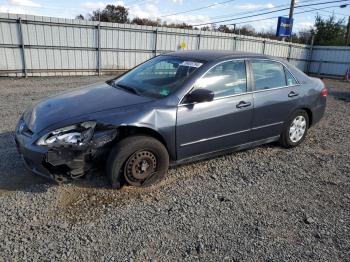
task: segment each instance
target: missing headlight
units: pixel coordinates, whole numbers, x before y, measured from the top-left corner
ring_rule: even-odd
[[[76,125],[73,125],[62,128],[55,130],[44,136],[37,141],[37,145],[46,146],[53,146],[51,147],[60,146],[83,146],[92,139],[94,133],[94,129],[97,123],[93,121],[84,122]]]

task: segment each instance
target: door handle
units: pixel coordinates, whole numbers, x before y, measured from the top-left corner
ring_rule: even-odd
[[[242,108],[251,106],[251,102],[240,101],[236,106],[236,108]]]
[[[288,97],[294,97],[299,95],[299,94],[293,91],[291,91],[288,95]]]

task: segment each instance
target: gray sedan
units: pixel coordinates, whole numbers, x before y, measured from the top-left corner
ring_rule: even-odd
[[[107,174],[114,188],[119,188],[126,183],[136,186],[149,186],[164,177],[169,166],[206,158],[267,143],[278,141],[286,148],[296,147],[305,139],[308,129],[322,118],[325,110],[327,91],[321,80],[309,77],[288,62],[272,57],[257,54],[234,52],[204,51],[181,51],[155,57],[136,67],[123,75],[104,83],[57,95],[40,101],[26,110],[21,117],[16,129],[16,144],[26,166],[37,174],[49,177],[59,182],[82,177],[99,164],[105,165]]]

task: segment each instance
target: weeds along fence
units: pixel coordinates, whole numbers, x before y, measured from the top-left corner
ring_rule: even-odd
[[[337,48],[333,47],[323,47],[295,44],[267,39],[215,32],[144,26],[76,20],[37,16],[0,13],[0,76],[40,76],[63,75],[91,75],[109,73],[130,69],[140,63],[157,55],[181,49],[181,44],[186,44],[185,50],[211,49],[253,52],[265,54],[286,59],[304,71],[312,73],[336,75],[343,75],[350,64],[350,47]]]

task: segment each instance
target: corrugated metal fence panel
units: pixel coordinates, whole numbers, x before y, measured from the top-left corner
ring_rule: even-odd
[[[0,22],[0,44],[7,45],[10,47],[0,47],[0,71],[4,70],[7,71],[14,71],[21,70],[22,66],[22,62],[20,50],[18,46],[20,43],[19,36],[19,32],[18,25],[15,23]]]
[[[314,47],[312,56],[311,71],[313,73],[323,74],[338,75],[344,75],[346,71],[350,68],[350,47],[319,46],[318,47]]]
[[[151,53],[139,53],[128,51],[101,51],[101,68],[105,70],[126,70],[132,68],[141,63],[155,56]]]
[[[129,69],[146,60],[156,55],[172,51],[181,50],[181,43],[185,43],[185,50],[209,49],[216,50],[233,50],[267,54],[287,59],[303,71],[307,68],[310,47],[305,45],[291,44],[284,42],[254,37],[234,35],[217,32],[171,28],[159,28],[135,25],[110,23],[101,23],[99,32],[98,22],[25,15],[7,14],[0,13],[0,75],[21,75],[26,70],[31,75],[95,74],[101,70],[106,71]],[[350,48],[324,47],[314,47],[313,57],[310,66],[311,72],[318,73],[342,75],[350,61]],[[21,45],[21,27],[22,28],[24,51]],[[18,18],[22,19],[21,26]],[[23,54],[26,64],[23,63]]]
[[[312,59],[314,60],[325,61],[334,61],[339,62],[350,63],[350,47],[339,47],[329,46],[325,46],[323,47],[315,47],[314,46]]]
[[[286,44],[280,44],[273,42],[266,42],[265,53],[265,54],[282,58],[288,58],[289,46]]]
[[[233,51],[235,47],[234,44],[234,37],[233,35],[229,35],[224,33],[220,33],[214,32],[214,36],[218,39],[217,43],[214,42],[214,45],[212,49],[217,49],[222,50]]]
[[[158,30],[157,41],[157,50],[164,52],[165,50],[166,52],[180,50],[181,48],[181,43],[186,43],[186,45],[185,49],[188,50],[193,50],[197,49],[198,37],[195,35],[189,34],[188,30],[184,30],[175,28],[171,28],[164,30],[164,28],[162,28]]]
[[[124,25],[105,23],[101,23],[101,49],[107,49],[101,52],[101,68],[104,70],[122,70],[129,69],[149,59],[154,55],[152,54],[154,47],[154,32],[149,27],[143,26],[132,27],[131,25]]]
[[[303,71],[307,68],[307,62],[309,54],[309,47],[305,46],[291,46],[289,62],[294,65],[298,68]]]
[[[224,33],[208,32],[202,32],[200,38],[200,49],[215,50],[234,50],[234,39],[233,35],[223,34]]]
[[[347,70],[350,69],[350,63],[348,64],[338,64],[326,62],[318,61],[313,61],[315,62],[311,62],[310,71],[310,73],[327,75],[344,76]]]
[[[302,59],[306,60],[309,54],[309,47],[305,46],[304,47],[298,46],[292,46],[291,52],[291,56],[289,56],[293,59]]]
[[[238,39],[236,45],[236,50],[238,51],[249,52],[258,53],[262,53],[263,49],[263,45],[264,45],[262,41],[252,41],[251,39],[241,38],[242,39]]]
[[[9,23],[1,22],[0,25],[0,44],[8,44],[19,45],[20,43],[19,38],[18,25],[14,23]]]
[[[21,70],[22,66],[21,56],[20,51],[20,49],[8,48],[0,48],[0,71],[3,70],[11,70],[9,71]]]

